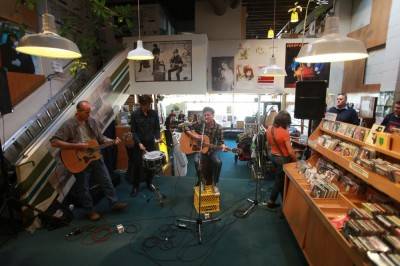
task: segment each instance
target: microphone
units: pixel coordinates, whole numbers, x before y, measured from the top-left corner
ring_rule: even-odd
[[[150,186],[155,193],[161,207],[163,207],[164,203],[163,200],[165,197],[154,184],[151,184]]]
[[[65,235],[65,237],[69,237],[77,235],[82,233],[82,230],[80,228],[76,228],[74,229],[69,233]]]

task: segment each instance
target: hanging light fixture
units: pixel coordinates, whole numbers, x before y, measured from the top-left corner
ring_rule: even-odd
[[[130,51],[127,56],[127,59],[132,60],[150,60],[154,59],[154,55],[150,51],[143,48],[143,41],[142,43],[140,32],[141,32],[140,25],[140,7],[139,3],[140,1],[138,0],[138,26],[139,28],[138,29],[139,37],[137,41],[137,45],[136,49]]]
[[[275,37],[273,35],[272,39],[273,43],[272,53],[272,57],[270,59],[269,65],[265,67],[261,68],[260,73],[261,76],[278,77],[288,76],[287,75],[285,69],[284,69],[277,65],[275,56],[274,55],[274,41]],[[274,14],[273,33],[275,29],[275,22],[276,4],[276,0],[274,0]]]
[[[290,21],[291,23],[295,23],[299,21],[299,16],[297,11],[293,11],[291,12]]]
[[[267,38],[271,39],[274,38],[274,30],[271,28],[270,28],[267,33]]]
[[[55,23],[55,17],[47,12],[47,1],[46,3],[46,12],[42,16],[42,32],[37,34],[28,34],[22,37],[19,41],[18,45],[15,49],[19,52],[31,55],[51,58],[68,59],[74,59],[82,57],[82,55],[79,49],[75,43],[57,34]]]
[[[344,37],[339,34],[339,18],[335,16],[330,16],[326,18],[325,29],[323,36],[315,41],[311,43],[302,46],[295,60],[301,63],[316,63],[339,62],[357,60],[367,58],[368,54],[365,46],[362,41],[347,37]],[[303,40],[305,35],[305,31],[308,9],[309,4],[311,0],[309,0],[307,6],[303,29]],[[335,8],[335,2],[332,7]]]
[[[302,12],[302,8],[299,4],[298,6],[298,2],[295,2],[294,7],[288,10],[288,11],[290,14],[290,21],[291,23],[295,23],[299,21],[299,15],[298,11],[301,12]]]

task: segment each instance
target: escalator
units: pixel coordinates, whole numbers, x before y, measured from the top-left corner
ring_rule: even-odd
[[[35,115],[5,143],[4,155],[8,162],[15,168],[16,178],[15,187],[19,193],[20,201],[44,212],[56,199],[61,202],[68,193],[75,180],[64,168],[58,158],[56,149],[50,146],[49,140],[66,120],[75,115],[76,103],[82,100],[88,100],[92,106],[92,115],[99,123],[103,132],[113,120],[121,105],[125,103],[129,95],[129,64],[126,58],[127,50],[118,54],[90,80],[83,74],[78,75],[74,80],[69,83],[56,95]],[[36,213],[30,208],[24,207],[22,214],[25,226],[32,229],[36,227]]]

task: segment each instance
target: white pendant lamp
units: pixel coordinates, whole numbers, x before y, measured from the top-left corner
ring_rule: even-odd
[[[367,58],[368,54],[364,44],[362,41],[347,37],[344,37],[339,34],[339,18],[334,16],[330,17],[327,17],[324,35],[319,39],[309,44],[303,45],[296,59],[297,62],[304,63],[317,63],[336,62],[356,60]]]
[[[276,59],[274,55],[274,40],[275,38],[272,39],[273,45],[272,52],[272,56],[270,59],[269,65],[265,67],[261,68],[260,72],[260,76],[276,77],[280,77],[287,76],[287,74],[284,68],[281,67],[276,64]],[[276,0],[274,0],[274,22],[273,29],[275,32],[275,14],[276,4]]]
[[[143,48],[143,43],[140,37],[140,30],[141,32],[140,25],[140,9],[139,0],[138,1],[138,27],[139,37],[137,41],[137,45],[136,49],[130,51],[127,56],[127,59],[132,60],[138,60],[136,61],[143,60],[150,60],[154,59],[154,55],[150,51]]]
[[[46,12],[47,13],[42,14],[42,32],[37,34],[28,34],[22,37],[19,41],[18,46],[15,48],[18,52],[36,56],[52,58],[67,59],[74,59],[82,57],[82,55],[79,49],[75,43],[57,34],[55,24],[55,20],[54,16],[50,14]]]
[[[269,65],[265,67],[264,67],[260,70],[260,74],[261,76],[278,77],[282,77],[287,76],[286,70],[276,64],[276,59],[273,54],[272,57],[270,59]]]

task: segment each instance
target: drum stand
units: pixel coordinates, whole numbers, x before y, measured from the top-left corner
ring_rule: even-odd
[[[177,220],[178,224],[176,226],[185,228],[186,226],[185,224],[183,225],[179,223],[185,223],[196,224],[196,231],[198,239],[198,243],[202,245],[202,225],[210,223],[217,222],[221,220],[221,218],[211,218],[203,219],[201,215],[202,195],[201,197],[202,192],[202,188],[204,187],[203,183],[203,179],[201,177],[200,170],[198,175],[199,185],[199,193],[198,210],[198,214],[197,219],[193,219],[179,218]],[[201,143],[199,152],[200,156],[199,159],[199,167],[201,167],[201,153],[203,146],[203,139],[205,127],[205,122],[203,125]]]

